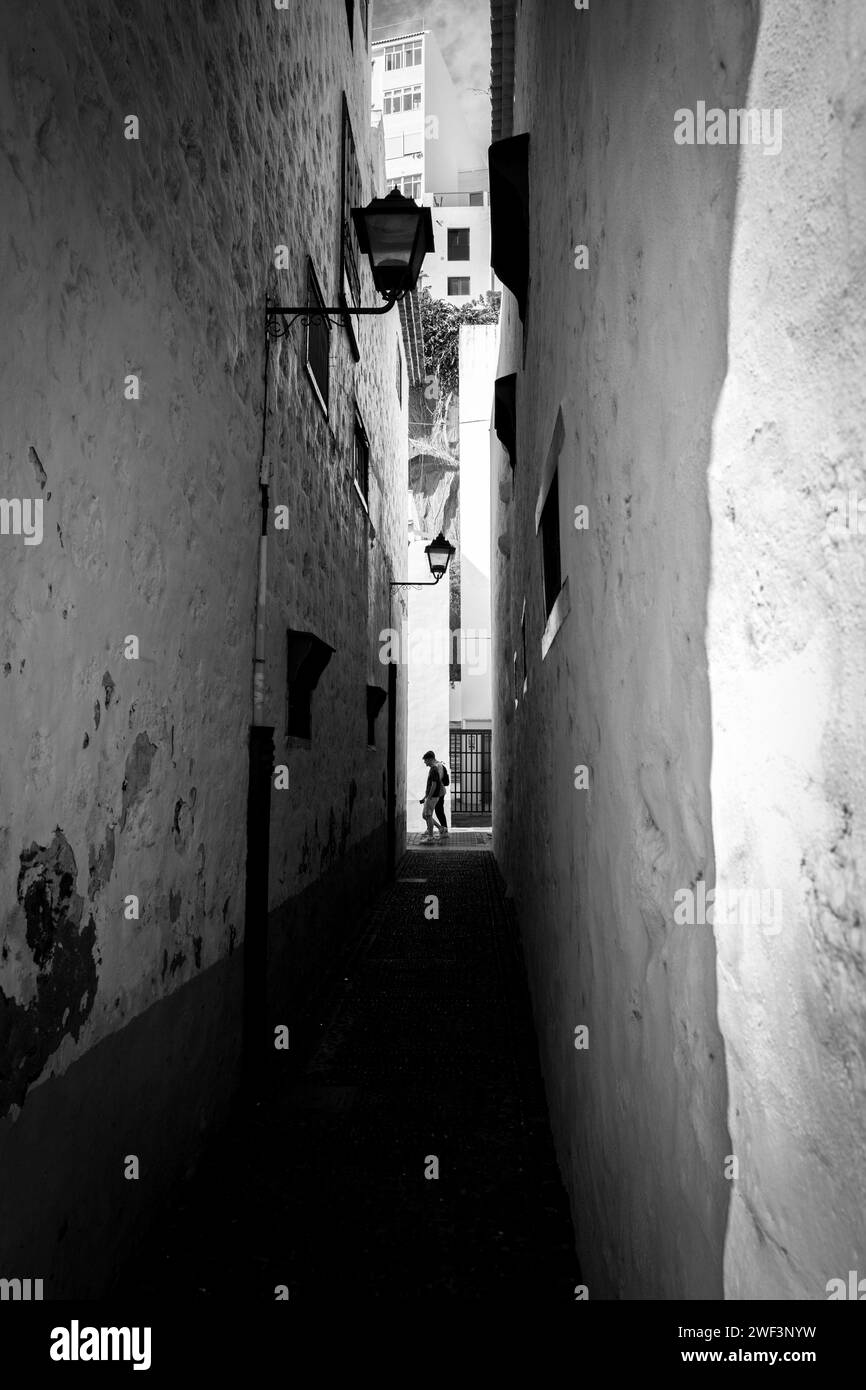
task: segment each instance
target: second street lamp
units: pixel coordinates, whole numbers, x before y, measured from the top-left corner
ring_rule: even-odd
[[[455,552],[455,548],[444,536],[441,531],[425,548],[429,566],[434,578],[432,582],[437,583],[444,576],[451,558]]]

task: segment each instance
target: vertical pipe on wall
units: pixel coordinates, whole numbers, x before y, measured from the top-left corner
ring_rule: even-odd
[[[256,1094],[264,1077],[267,1057],[267,948],[271,782],[274,756],[273,727],[264,724],[267,563],[267,529],[269,506],[270,465],[266,450],[270,346],[266,317],[262,449],[259,474],[261,517],[258,559],[253,676],[253,717],[250,729],[244,951],[244,1065],[245,1091],[251,1096]]]

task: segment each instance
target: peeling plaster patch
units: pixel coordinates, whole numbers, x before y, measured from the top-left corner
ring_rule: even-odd
[[[127,758],[122,789],[123,795],[120,831],[124,830],[129,812],[141,798],[149,785],[151,766],[158,747],[151,742],[145,732],[138,734]]]
[[[47,474],[34,447],[30,446],[28,452],[28,456],[41,490],[44,491],[47,480]]]
[[[108,709],[116,687],[110,674],[107,670],[103,675],[102,679],[102,683],[104,691],[104,698],[105,708]]]
[[[298,867],[298,875],[302,876],[309,872],[311,861],[311,851],[308,830],[305,828],[301,857]]]
[[[321,848],[321,871],[323,871],[339,858],[345,854],[351,829],[352,814],[358,791],[356,780],[352,779],[348,787],[347,805],[341,813],[339,841],[336,832],[336,820],[333,808],[329,812],[328,840]]]
[[[0,1117],[6,1114],[12,1104],[22,1105],[30,1085],[36,1080],[66,1033],[76,1041],[95,1001],[98,981],[94,956],[95,927],[92,915],[83,929],[81,925],[84,898],[75,891],[77,868],[73,851],[59,826],[49,848],[34,843],[20,855],[17,895],[26,923],[26,938],[36,972],[35,996],[26,1007],[0,992],[0,1057],[4,1058],[0,1078]]]
[[[92,899],[108,881],[112,872],[115,854],[115,836],[113,826],[109,826],[106,831],[104,843],[98,853],[94,846],[90,846],[89,859],[90,876],[88,886],[88,895]]]
[[[197,796],[197,789],[192,787],[189,794],[189,803],[182,798],[176,800],[174,812],[173,833],[175,847],[179,853],[183,853],[186,849],[194,829],[194,812]]]

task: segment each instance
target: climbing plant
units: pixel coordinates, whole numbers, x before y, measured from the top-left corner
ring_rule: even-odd
[[[458,390],[459,354],[459,330],[462,325],[493,324],[499,320],[499,296],[479,298],[459,307],[448,301],[433,298],[426,288],[419,293],[419,300],[427,373],[437,376],[440,394]]]

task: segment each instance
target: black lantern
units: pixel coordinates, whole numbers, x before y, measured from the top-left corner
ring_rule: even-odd
[[[395,188],[386,198],[375,198],[364,208],[351,210],[361,252],[369,257],[375,288],[387,299],[415,289],[425,255],[435,249],[430,208],[422,207]]]
[[[431,573],[437,582],[444,576],[451,558],[455,552],[455,549],[441,532],[425,548]]]
[[[304,306],[281,306],[266,299],[265,314],[267,341],[285,336],[294,322],[299,319],[306,324],[323,321],[335,327],[345,323],[347,314],[358,317],[385,314],[406,294],[415,289],[425,255],[435,249],[430,208],[423,207],[394,189],[386,198],[374,198],[366,207],[351,209],[360,250],[369,257],[375,287],[385,302],[375,306],[356,306],[346,303],[336,306],[311,303]]]

